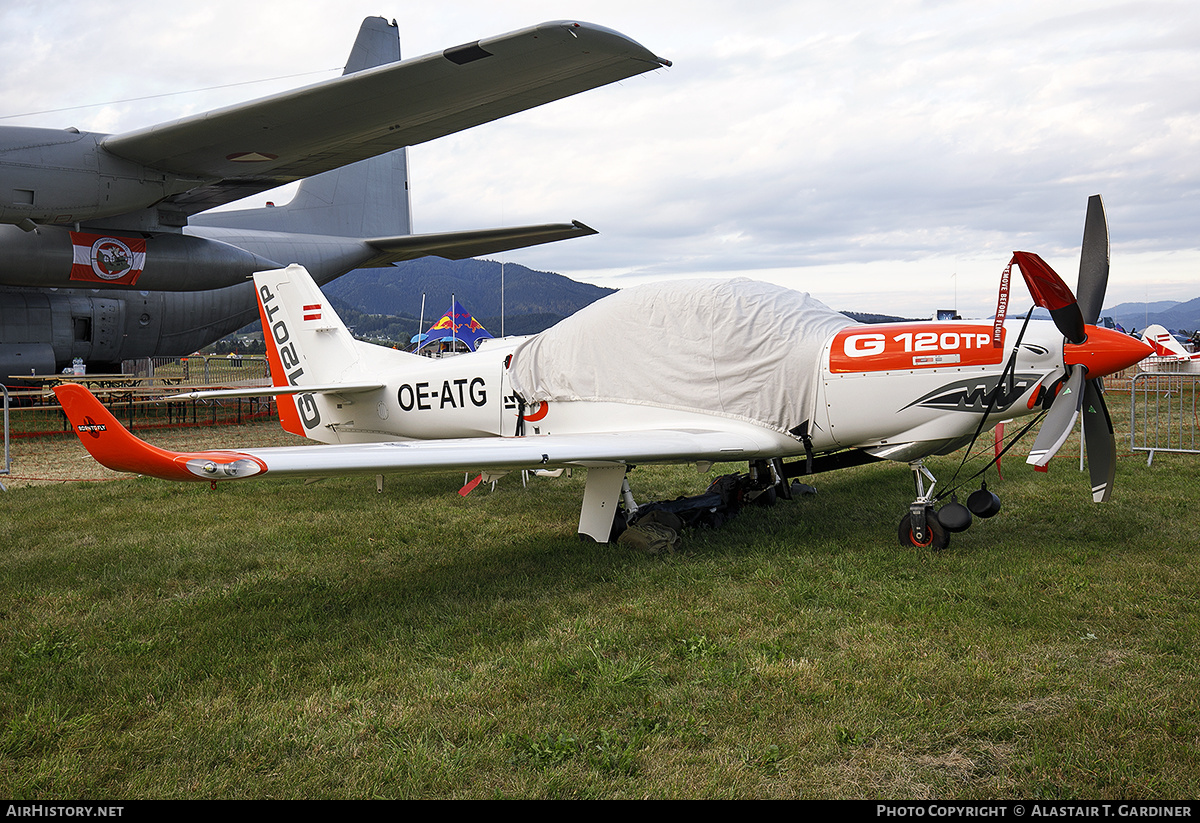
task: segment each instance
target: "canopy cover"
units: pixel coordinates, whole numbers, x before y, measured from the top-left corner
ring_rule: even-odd
[[[526,402],[607,401],[638,404],[729,416],[786,432],[810,419],[821,370],[819,361],[825,341],[853,321],[806,294],[763,282],[741,278],[729,281],[677,281],[627,288],[593,303],[515,348],[509,372],[513,387]]]

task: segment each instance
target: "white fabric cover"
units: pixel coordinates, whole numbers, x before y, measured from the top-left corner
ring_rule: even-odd
[[[820,371],[819,359],[823,345],[833,334],[853,321],[804,293],[765,283],[741,278],[730,281],[676,281],[627,288],[593,303],[515,348],[509,372],[513,388],[529,403],[548,401],[612,401],[702,412],[737,418],[785,432],[811,418]]]

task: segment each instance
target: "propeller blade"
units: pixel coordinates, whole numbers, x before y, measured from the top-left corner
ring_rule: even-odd
[[[1078,366],[1071,366],[1067,379],[1062,385],[1052,404],[1026,461],[1036,467],[1045,467],[1051,458],[1055,455],[1072,431],[1083,400],[1083,381],[1087,370]]]
[[[1048,309],[1057,327],[1067,340],[1075,344],[1082,343],[1086,338],[1084,319],[1077,301],[1070,289],[1051,267],[1038,255],[1029,252],[1015,251],[1014,256],[1036,305]]]
[[[1013,253],[1037,305],[1049,309],[1057,327],[1075,349],[1064,347],[1064,361],[1068,369],[1067,380],[1061,385],[1026,462],[1043,469],[1069,436],[1080,410],[1084,410],[1083,431],[1094,503],[1109,500],[1115,475],[1116,449],[1113,423],[1103,397],[1103,383],[1099,376],[1087,380],[1090,365],[1093,373],[1100,375],[1114,372],[1136,354],[1124,340],[1109,340],[1107,329],[1094,329],[1093,339],[1088,339],[1084,325],[1095,326],[1102,310],[1110,270],[1110,243],[1104,207],[1100,194],[1089,198],[1081,251],[1079,276],[1075,298],[1054,271],[1035,254],[1019,252]],[[1086,339],[1089,345],[1085,348],[1079,347]]]
[[[1116,457],[1116,448],[1113,424],[1103,397],[1103,386],[1100,378],[1085,381],[1083,407],[1084,415],[1083,419],[1084,439],[1094,502],[1101,503],[1109,500],[1115,475]]]
[[[1086,324],[1095,325],[1101,313],[1109,275],[1110,261],[1110,247],[1108,227],[1103,202],[1100,195],[1092,195],[1088,202],[1081,252],[1079,275],[1076,293],[1083,319]]]

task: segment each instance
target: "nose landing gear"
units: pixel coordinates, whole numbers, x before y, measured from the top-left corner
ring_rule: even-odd
[[[924,465],[922,459],[910,463],[918,497],[910,504],[908,513],[900,521],[898,533],[900,545],[941,550],[948,546],[951,533],[964,531],[971,525],[973,517],[990,518],[999,512],[1001,507],[999,498],[987,488],[986,482],[981,483],[981,488],[971,494],[965,506],[957,501],[957,495],[951,495],[952,501],[936,512],[933,507],[937,499],[932,493],[937,481]],[[924,487],[926,478],[930,483],[929,488]]]
[[[937,482],[935,477],[925,467],[921,459],[910,463],[918,497],[910,504],[908,513],[900,521],[898,535],[901,545],[938,550],[946,548],[949,543],[949,534],[940,522],[933,508],[933,489]],[[924,488],[926,477],[930,482],[928,489]]]

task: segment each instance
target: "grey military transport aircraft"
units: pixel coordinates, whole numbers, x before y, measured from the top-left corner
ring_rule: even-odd
[[[411,234],[406,147],[671,64],[615,31],[586,23],[555,21],[400,62],[397,24],[368,17],[361,27],[342,76],[276,95],[116,135],[65,129],[0,126],[0,376],[53,373],[77,357],[101,371],[133,357],[184,355],[253,321],[257,312],[252,273],[296,263],[323,284],[352,269],[381,266],[426,255],[460,259],[596,233],[579,222],[417,235]],[[211,212],[207,210],[302,179],[296,197],[284,206]]]

